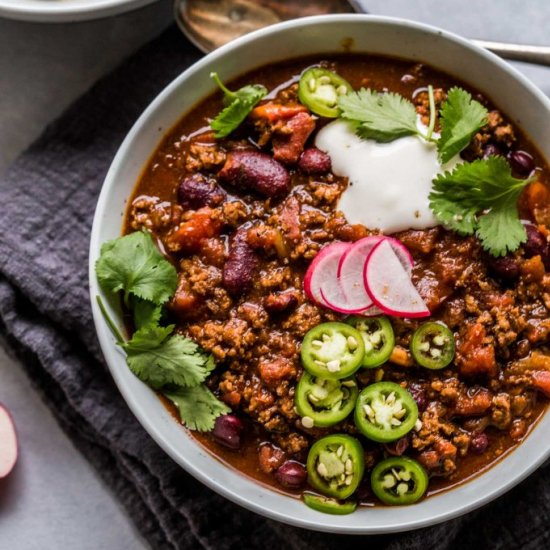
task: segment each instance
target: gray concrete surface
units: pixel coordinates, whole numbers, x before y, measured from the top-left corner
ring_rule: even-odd
[[[0,484],[0,550],[52,550],[139,549],[147,547],[135,531],[128,517],[85,460],[71,444],[32,388],[17,362],[0,352],[0,401],[5,402],[13,412],[18,426],[21,444],[20,460],[13,475]],[[170,1],[164,0],[147,8],[107,20],[76,24],[50,25],[23,23],[0,19],[0,172],[59,114],[97,79],[119,63],[123,58],[163,29],[170,21]],[[473,38],[550,44],[547,26],[550,16],[549,0],[486,0],[482,2],[453,3],[430,0],[365,0],[370,12],[410,18],[440,26]],[[550,69],[516,64],[518,68],[550,95]]]

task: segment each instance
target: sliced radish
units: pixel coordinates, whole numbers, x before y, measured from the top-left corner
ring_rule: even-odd
[[[343,292],[338,280],[335,276],[334,279],[330,279],[323,283],[320,290],[322,301],[326,306],[335,311],[346,314],[360,314],[365,308],[354,308],[347,300]]]
[[[344,297],[349,304],[353,304],[354,309],[365,310],[373,305],[373,301],[368,294],[364,285],[363,274],[365,262],[373,247],[384,238],[381,236],[369,236],[355,242],[342,256],[338,269],[338,277]]]
[[[0,405],[0,479],[7,476],[12,470],[17,460],[18,452],[17,438],[14,424],[10,414],[4,406]]]
[[[403,317],[420,317],[429,316],[430,312],[412,282],[410,276],[388,240],[384,239],[373,248],[365,264],[364,275],[364,281],[366,289],[374,303],[388,314]]]
[[[394,252],[405,269],[410,277],[414,266],[414,260],[410,252],[402,242],[397,239],[390,237],[384,237],[391,246]]]
[[[323,299],[321,293],[321,285],[328,281],[337,281],[337,272],[339,263],[342,256],[348,249],[352,245],[349,243],[336,242],[322,248],[309,266],[304,278],[304,290],[309,299],[321,305],[330,307]]]

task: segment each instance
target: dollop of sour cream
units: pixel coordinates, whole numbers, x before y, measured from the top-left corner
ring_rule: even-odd
[[[451,170],[461,159],[457,156],[444,165],[439,163],[435,144],[427,142],[418,136],[407,136],[388,143],[382,143],[362,139],[355,134],[353,124],[343,120],[337,120],[327,125],[318,132],[315,142],[316,147],[329,155],[332,162],[332,170],[335,175],[348,178],[349,184],[340,199],[338,206],[350,224],[360,223],[371,229],[378,229],[384,233],[391,233],[408,229],[423,229],[435,226],[439,223],[429,208],[428,196],[431,190],[433,178],[442,171]]]

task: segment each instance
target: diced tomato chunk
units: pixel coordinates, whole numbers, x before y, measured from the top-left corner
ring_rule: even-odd
[[[532,378],[533,384],[535,388],[541,391],[548,397],[550,397],[550,371],[536,371],[532,373]]]
[[[454,414],[458,416],[477,416],[482,415],[491,407],[492,401],[492,397],[489,391],[484,388],[480,388],[472,395],[464,394],[460,394],[455,406]]]
[[[486,332],[483,325],[476,323],[468,327],[465,337],[458,347],[457,361],[461,374],[466,376],[485,375],[492,377],[496,376],[498,368],[496,362],[494,346],[483,342],[486,336]]]
[[[193,213],[188,220],[181,223],[179,227],[169,234],[165,242],[168,249],[173,252],[182,251],[189,253],[198,251],[203,240],[219,235],[222,227],[221,221],[217,217],[211,208],[205,207]]]
[[[300,113],[307,113],[307,108],[303,105],[296,103],[289,103],[283,104],[275,102],[269,102],[256,106],[252,111],[250,115],[252,119],[264,119],[271,123],[284,119],[289,119]]]

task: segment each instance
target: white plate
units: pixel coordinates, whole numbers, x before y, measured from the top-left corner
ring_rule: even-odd
[[[287,22],[250,34],[206,56],[173,81],[149,106],[133,127],[120,148],[107,175],[96,209],[90,246],[90,288],[94,318],[101,347],[116,383],[131,409],[147,431],[176,462],[209,487],[239,504],[268,517],[302,527],[329,532],[368,534],[402,531],[434,524],[463,514],[490,501],[508,490],[537,468],[550,455],[550,415],[546,414],[523,443],[495,466],[471,481],[408,507],[388,507],[362,508],[347,516],[326,515],[308,508],[300,501],[264,487],[223,464],[197,444],[171,416],[151,390],[132,375],[99,310],[95,298],[100,293],[93,267],[99,255],[101,244],[120,235],[126,202],[145,164],[165,133],[188,111],[216,87],[208,76],[214,69],[226,81],[261,65],[297,56],[345,51],[351,40],[352,51],[375,53],[428,62],[434,67],[451,73],[485,93],[531,137],[546,158],[550,158],[550,100],[515,69],[494,55],[470,44],[467,40],[433,27],[393,18],[357,15],[337,15],[310,18]]]
[[[0,0],[0,16],[8,18],[41,22],[65,22],[87,20],[108,16],[140,7],[158,0]]]

